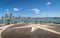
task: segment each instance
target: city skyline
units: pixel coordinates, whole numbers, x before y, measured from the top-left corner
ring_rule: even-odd
[[[0,9],[0,16],[4,16],[7,10],[9,15],[11,13],[16,16],[21,16],[19,15],[24,16],[39,17],[60,17],[60,10],[59,12],[60,8],[60,0],[0,0],[0,6],[1,4]]]

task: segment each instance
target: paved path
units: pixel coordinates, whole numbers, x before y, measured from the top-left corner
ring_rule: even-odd
[[[45,25],[35,24],[31,24],[30,22],[30,25],[19,27],[12,28],[10,29],[22,28],[27,28],[32,27],[31,32],[33,32],[39,28],[45,30],[53,33],[60,34],[60,32],[47,28],[49,27]],[[14,25],[16,24],[10,24],[12,25],[8,25],[1,27],[0,28],[0,38],[2,38],[1,35],[2,32],[9,27],[13,26]],[[20,24],[20,23],[19,22],[19,24]]]
[[[9,27],[13,26],[14,25],[16,24],[10,24],[11,25],[8,25],[0,27],[0,38],[2,38],[1,35],[2,32]],[[17,23],[17,24],[21,24],[22,23]]]
[[[50,27],[46,25],[34,24],[30,24],[30,25],[18,27],[12,28],[9,29],[13,29],[22,28],[27,28],[32,27],[31,30],[31,32],[33,32],[38,29],[40,28],[41,29],[48,31],[53,33],[60,34],[60,32],[53,29],[55,29],[57,29],[52,26],[52,30],[51,28],[50,30],[51,27]]]
[[[0,27],[1,31],[0,29],[0,38],[2,38],[1,35],[2,32],[9,27],[13,25],[13,24],[9,25],[5,25],[7,26]]]

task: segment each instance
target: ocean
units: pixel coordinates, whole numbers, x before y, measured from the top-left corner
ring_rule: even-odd
[[[60,18],[54,19],[56,18],[41,18],[37,20],[35,19],[17,19],[11,20],[11,23],[18,22],[55,22],[60,23]],[[4,22],[4,20],[0,20],[0,24],[3,24]],[[6,21],[5,19],[5,23],[9,23]]]

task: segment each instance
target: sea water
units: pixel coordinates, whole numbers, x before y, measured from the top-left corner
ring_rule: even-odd
[[[37,22],[35,21],[40,22],[55,22],[60,23],[60,19],[56,19],[50,18],[41,18],[37,20],[35,19],[17,19],[11,20],[11,23],[18,22]],[[3,24],[4,22],[4,20],[0,20],[0,24]],[[5,19],[5,23],[9,23],[6,21]]]

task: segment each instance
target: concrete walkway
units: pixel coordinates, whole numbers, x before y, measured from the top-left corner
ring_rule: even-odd
[[[12,24],[8,25],[0,27],[0,38],[2,38],[1,35],[3,31],[9,27],[14,26],[12,25],[17,25],[15,24]],[[20,24],[22,23],[18,23],[16,24]]]
[[[8,25],[1,27],[0,28],[0,38],[2,38],[1,35],[2,32],[9,27],[15,24],[10,24],[12,25]]]
[[[40,28],[41,29],[48,31],[53,33],[60,34],[60,32],[53,30],[54,26],[52,29],[49,29],[47,25],[43,25],[37,24],[31,24],[29,25],[20,27],[10,28],[12,29],[23,28],[27,28],[32,27],[31,30],[31,32],[33,32],[38,29]]]
[[[45,25],[35,24],[30,23],[30,25],[19,27],[15,27],[10,29],[22,28],[27,28],[32,27],[31,32],[33,32],[39,28],[45,30],[53,33],[60,34],[60,32],[50,29]],[[10,24],[12,25],[7,25],[2,27],[0,27],[0,38],[2,38],[1,35],[2,32],[9,27],[13,26],[13,25],[17,25],[15,24]],[[19,24],[20,24],[20,23],[16,23]],[[21,23],[21,24],[22,24],[23,23]]]

